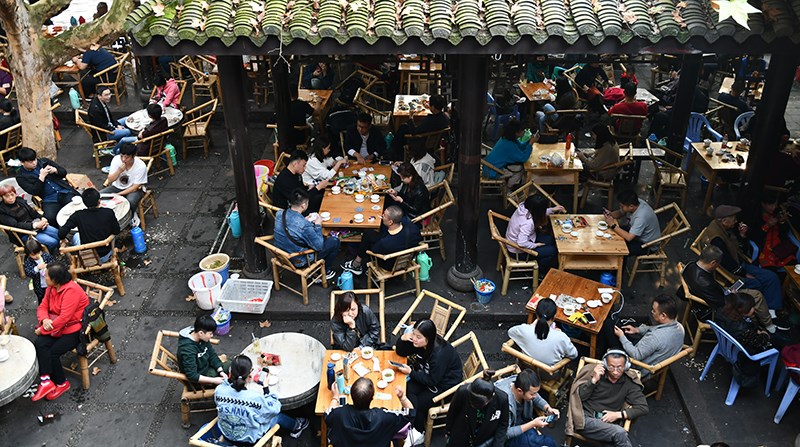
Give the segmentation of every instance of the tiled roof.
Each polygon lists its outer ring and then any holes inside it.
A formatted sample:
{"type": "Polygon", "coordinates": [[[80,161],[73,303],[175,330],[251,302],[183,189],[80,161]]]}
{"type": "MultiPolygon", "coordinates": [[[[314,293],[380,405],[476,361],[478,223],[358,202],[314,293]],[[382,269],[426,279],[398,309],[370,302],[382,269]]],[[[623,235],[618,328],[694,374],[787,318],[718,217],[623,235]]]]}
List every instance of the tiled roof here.
{"type": "Polygon", "coordinates": [[[800,0],[761,0],[761,14],[749,14],[749,31],[729,18],[718,24],[718,15],[709,0],[363,0],[144,0],[130,15],[125,25],[140,45],[146,46],[153,37],[160,36],[171,46],[188,40],[202,46],[209,38],[216,38],[229,47],[240,39],[250,39],[255,46],[262,46],[269,36],[275,36],[285,44],[300,39],[315,45],[327,37],[343,44],[356,38],[372,45],[380,40],[392,39],[398,46],[415,37],[425,45],[444,40],[454,45],[472,40],[482,45],[501,39],[511,45],[526,41],[530,44],[541,44],[551,38],[558,38],[571,45],[584,36],[595,46],[610,38],[623,44],[637,38],[654,43],[671,37],[681,44],[698,35],[710,43],[728,35],[740,43],[756,35],[767,42],[783,37],[800,43],[800,0]]]}

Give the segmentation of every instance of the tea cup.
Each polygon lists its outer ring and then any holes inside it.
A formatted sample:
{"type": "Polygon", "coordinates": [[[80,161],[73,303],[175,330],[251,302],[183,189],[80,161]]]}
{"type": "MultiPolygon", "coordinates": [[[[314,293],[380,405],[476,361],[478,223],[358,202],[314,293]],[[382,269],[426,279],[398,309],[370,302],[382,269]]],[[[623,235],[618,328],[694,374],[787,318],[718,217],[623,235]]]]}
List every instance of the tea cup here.
{"type": "Polygon", "coordinates": [[[703,146],[706,148],[710,147],[712,142],[712,140],[708,139],[704,139],[703,142],[703,146]]]}
{"type": "Polygon", "coordinates": [[[393,369],[387,368],[388,369],[384,369],[381,373],[381,376],[385,382],[390,383],[394,380],[395,376],[395,372],[393,369]]]}
{"type": "Polygon", "coordinates": [[[369,347],[363,347],[361,350],[361,357],[366,360],[368,360],[372,358],[374,354],[374,352],[373,348],[369,347]]]}
{"type": "Polygon", "coordinates": [[[576,308],[575,304],[569,303],[568,303],[564,305],[563,311],[566,316],[570,316],[575,313],[576,309],[576,308]]]}
{"type": "Polygon", "coordinates": [[[800,264],[796,264],[798,265],[795,265],[794,269],[795,273],[800,274],[800,264]]]}
{"type": "Polygon", "coordinates": [[[385,389],[388,385],[388,383],[384,380],[378,380],[377,383],[377,387],[380,389],[385,389]]]}
{"type": "Polygon", "coordinates": [[[365,196],[362,194],[355,194],[355,201],[361,203],[359,202],[363,202],[365,200],[365,196]]]}
{"type": "Polygon", "coordinates": [[[380,197],[378,194],[375,194],[371,195],[371,202],[376,203],[377,203],[380,201],[380,197]]]}
{"type": "Polygon", "coordinates": [[[331,216],[330,212],[322,212],[319,214],[323,221],[326,221],[330,219],[331,217],[331,216]]]}
{"type": "Polygon", "coordinates": [[[332,194],[340,194],[341,192],[341,187],[337,186],[333,186],[331,189],[332,194]]]}
{"type": "Polygon", "coordinates": [[[611,293],[602,293],[601,296],[601,301],[605,304],[607,304],[612,300],[613,296],[611,293]]]}
{"type": "Polygon", "coordinates": [[[599,221],[597,227],[598,225],[598,229],[605,231],[608,227],[608,223],[604,221],[599,221]]]}
{"type": "Polygon", "coordinates": [[[561,225],[562,231],[565,233],[571,233],[571,232],[573,229],[573,225],[570,223],[565,223],[561,225]]]}
{"type": "Polygon", "coordinates": [[[355,214],[353,218],[354,222],[359,223],[363,222],[364,221],[364,217],[363,214],[355,214]]]}

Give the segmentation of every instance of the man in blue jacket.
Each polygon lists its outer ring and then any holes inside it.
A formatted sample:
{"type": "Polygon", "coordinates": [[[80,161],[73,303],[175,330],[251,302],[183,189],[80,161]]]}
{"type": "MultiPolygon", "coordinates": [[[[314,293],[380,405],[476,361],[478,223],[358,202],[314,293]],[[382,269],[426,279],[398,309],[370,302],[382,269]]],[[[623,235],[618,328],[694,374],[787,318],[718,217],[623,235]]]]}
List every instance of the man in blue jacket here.
{"type": "Polygon", "coordinates": [[[540,430],[548,425],[546,421],[547,416],[535,417],[535,409],[539,409],[548,415],[554,415],[556,419],[560,417],[559,410],[551,407],[538,393],[540,389],[540,379],[533,370],[525,369],[517,375],[498,380],[495,384],[495,388],[508,394],[509,412],[510,421],[508,425],[506,447],[540,446],[545,447],[558,447],[556,441],[549,436],[541,434],[540,430]]]}

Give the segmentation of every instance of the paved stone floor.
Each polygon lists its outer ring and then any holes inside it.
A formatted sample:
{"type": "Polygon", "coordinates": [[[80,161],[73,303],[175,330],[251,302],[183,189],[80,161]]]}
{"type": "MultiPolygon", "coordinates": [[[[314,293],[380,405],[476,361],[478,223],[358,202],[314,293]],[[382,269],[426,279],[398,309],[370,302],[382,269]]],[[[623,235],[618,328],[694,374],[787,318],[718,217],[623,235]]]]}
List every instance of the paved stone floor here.
{"type": "MultiPolygon", "coordinates": [[[[34,403],[20,398],[0,409],[0,437],[5,445],[34,446],[181,446],[200,425],[213,417],[212,413],[192,414],[192,429],[180,428],[178,383],[147,374],[147,366],[158,329],[177,330],[190,324],[199,312],[187,299],[187,279],[197,271],[197,262],[208,253],[235,193],[221,110],[213,125],[214,143],[207,161],[196,152],[179,162],[176,175],[151,179],[160,214],[157,219],[148,218],[147,237],[148,251],[145,255],[123,254],[128,270],[125,280],[127,294],[106,312],[120,362],[112,366],[102,359],[89,391],[81,391],[78,377],[71,376],[72,391],[55,401],[34,403]],[[41,427],[35,417],[42,413],[59,413],[60,419],[41,427]]],[[[732,446],[789,446],[797,435],[800,406],[794,403],[779,426],[771,422],[783,392],[766,397],[758,390],[742,391],[733,407],[723,405],[731,369],[719,361],[706,382],[697,381],[712,346],[703,345],[695,359],[674,367],[661,402],[649,401],[651,414],[634,423],[631,436],[635,446],[690,446],[724,440],[732,446]]],[[[523,305],[532,292],[528,286],[513,282],[506,297],[497,295],[488,306],[475,306],[473,295],[454,292],[445,285],[444,277],[454,258],[453,231],[447,231],[448,261],[433,255],[434,267],[426,287],[470,308],[455,337],[474,330],[492,367],[507,364],[511,359],[499,351],[509,326],[524,321],[523,305]]],[[[325,342],[328,338],[328,291],[313,285],[309,305],[303,308],[300,298],[283,290],[273,293],[264,316],[236,315],[230,334],[222,338],[219,351],[234,355],[249,343],[250,334],[263,335],[286,331],[303,332],[325,342]],[[259,321],[271,320],[271,328],[261,328],[259,321]]],[[[17,318],[21,334],[32,338],[36,302],[25,281],[19,280],[7,241],[1,241],[0,250],[7,254],[0,259],[0,271],[9,277],[9,289],[17,299],[8,309],[17,318]]],[[[65,122],[59,161],[71,172],[86,173],[99,185],[105,176],[94,168],[87,136],[65,122]]],[[[658,290],[654,276],[641,275],[631,288],[623,288],[626,299],[623,315],[647,315],[651,295],[661,291],[672,293],[678,284],[673,266],[666,288],[658,290]]],[[[693,226],[691,234],[673,241],[669,248],[671,259],[686,261],[694,258],[686,247],[708,221],[699,210],[702,199],[697,176],[692,179],[686,210],[693,226]]],[[[493,267],[497,248],[489,235],[483,218],[479,236],[479,263],[488,278],[500,279],[493,267]]],[[[268,136],[254,114],[251,118],[250,135],[254,160],[262,157],[268,136]]],[[[800,89],[794,88],[786,119],[795,137],[800,131],[800,89]]],[[[387,332],[393,328],[411,299],[405,296],[387,304],[387,332]]],[[[284,436],[286,446],[319,446],[315,433],[319,426],[317,419],[298,441],[284,436]]],[[[120,116],[139,107],[138,99],[129,99],[120,107],[111,107],[120,116]]],[[[646,195],[651,171],[645,163],[637,190],[646,195]]],[[[736,191],[718,191],[714,201],[735,200],[736,191]]],[[[604,199],[592,196],[587,211],[598,212],[604,199]]],[[[563,441],[563,422],[546,432],[563,441]]],[[[228,253],[241,254],[240,241],[225,246],[228,253]]],[[[445,228],[454,229],[455,212],[446,214],[445,228]]],[[[311,415],[314,406],[299,409],[294,415],[311,415]]],[[[445,445],[441,433],[435,434],[434,446],[445,445]]],[[[483,201],[481,211],[484,216],[490,201],[483,201]]],[[[398,290],[401,284],[395,283],[388,288],[398,290]]],[[[560,190],[558,198],[568,199],[560,190]]]]}

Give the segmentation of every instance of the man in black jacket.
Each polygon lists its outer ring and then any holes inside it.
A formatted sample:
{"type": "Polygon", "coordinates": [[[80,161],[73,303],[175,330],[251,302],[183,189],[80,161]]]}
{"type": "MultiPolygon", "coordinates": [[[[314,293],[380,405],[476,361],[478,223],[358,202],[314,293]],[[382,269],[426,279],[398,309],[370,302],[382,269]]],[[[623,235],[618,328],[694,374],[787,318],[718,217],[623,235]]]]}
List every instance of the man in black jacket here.
{"type": "Polygon", "coordinates": [[[78,196],[78,193],[66,179],[67,170],[48,158],[37,158],[36,152],[32,149],[23,146],[18,152],[18,157],[22,165],[16,176],[17,181],[21,188],[32,195],[39,196],[42,201],[43,214],[53,227],[59,227],[56,218],[58,212],[62,207],[71,201],[72,197],[78,196]]]}
{"type": "Polygon", "coordinates": [[[123,138],[131,136],[131,131],[114,119],[108,107],[108,105],[112,97],[111,89],[107,86],[101,86],[97,88],[97,93],[90,103],[87,113],[88,115],[88,123],[96,127],[109,130],[114,133],[109,134],[97,132],[93,137],[94,142],[104,141],[108,139],[118,141],[114,149],[104,150],[104,154],[118,153],[123,138]]]}
{"type": "Polygon", "coordinates": [[[351,389],[352,405],[340,405],[339,400],[340,395],[335,382],[332,387],[333,397],[325,412],[324,418],[328,428],[328,441],[337,447],[389,447],[393,438],[404,426],[413,421],[415,413],[414,407],[401,387],[396,387],[396,394],[403,408],[399,411],[392,411],[381,408],[370,408],[374,393],[374,388],[371,380],[363,377],[356,380],[351,389]]]}
{"type": "Polygon", "coordinates": [[[289,198],[294,190],[299,188],[308,191],[309,199],[309,203],[305,213],[318,212],[323,198],[325,189],[330,183],[328,180],[324,180],[313,186],[309,187],[304,184],[302,180],[302,176],[306,167],[308,156],[304,151],[295,150],[291,155],[285,168],[279,173],[271,190],[271,199],[274,206],[285,209],[289,207],[289,198]]]}
{"type": "MultiPolygon", "coordinates": [[[[104,240],[111,235],[116,235],[120,233],[120,227],[114,211],[108,208],[99,207],[100,201],[100,194],[95,188],[88,188],[81,195],[87,209],[79,210],[72,214],[58,232],[59,239],[66,239],[71,230],[77,227],[78,231],[72,238],[72,243],[76,245],[85,244],[104,240]]],[[[96,248],[97,253],[100,257],[100,262],[106,262],[112,255],[113,244],[96,248]]]]}
{"type": "MultiPolygon", "coordinates": [[[[703,299],[714,310],[718,310],[725,305],[726,289],[715,280],[714,273],[720,265],[723,255],[722,251],[718,246],[708,245],[701,253],[697,261],[687,264],[681,273],[688,287],[691,294],[703,299]]],[[[740,289],[738,293],[745,293],[753,296],[755,303],[755,315],[761,325],[773,334],[776,330],[788,330],[788,324],[777,319],[773,320],[763,295],[760,291],[753,289],[740,289]]]]}
{"type": "MultiPolygon", "coordinates": [[[[363,271],[363,260],[368,257],[367,250],[374,253],[387,255],[413,247],[420,243],[421,237],[419,228],[406,217],[400,207],[396,205],[390,205],[384,211],[382,217],[382,224],[379,232],[373,231],[367,231],[363,233],[361,241],[357,249],[357,257],[342,264],[342,268],[356,275],[361,275],[363,271]]],[[[393,260],[378,260],[381,267],[387,269],[392,269],[393,260]]]]}
{"type": "Polygon", "coordinates": [[[446,103],[445,99],[440,95],[434,95],[429,98],[430,114],[424,117],[417,126],[414,121],[414,110],[409,110],[409,121],[399,127],[392,143],[392,160],[402,160],[404,147],[406,143],[406,135],[418,135],[445,129],[450,126],[450,117],[445,113],[446,103]]]}
{"type": "Polygon", "coordinates": [[[372,127],[372,116],[363,112],[358,114],[356,125],[348,130],[345,137],[345,150],[349,157],[355,157],[359,163],[365,163],[365,161],[377,161],[385,151],[386,147],[385,139],[379,130],[372,127]]]}

